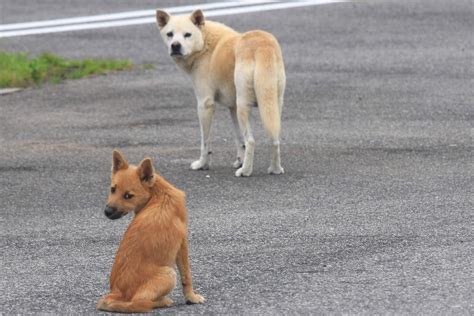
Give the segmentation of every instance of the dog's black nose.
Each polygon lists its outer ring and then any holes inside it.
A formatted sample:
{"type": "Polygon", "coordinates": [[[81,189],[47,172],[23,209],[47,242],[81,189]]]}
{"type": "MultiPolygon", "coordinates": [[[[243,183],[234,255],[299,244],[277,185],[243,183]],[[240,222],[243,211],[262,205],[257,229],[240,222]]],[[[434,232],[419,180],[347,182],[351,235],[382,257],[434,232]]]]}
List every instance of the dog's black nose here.
{"type": "Polygon", "coordinates": [[[180,53],[181,51],[181,44],[179,42],[175,42],[171,44],[171,48],[173,53],[180,53]]]}
{"type": "Polygon", "coordinates": [[[110,207],[107,205],[104,211],[105,215],[110,218],[112,215],[116,213],[117,209],[117,208],[110,207]]]}

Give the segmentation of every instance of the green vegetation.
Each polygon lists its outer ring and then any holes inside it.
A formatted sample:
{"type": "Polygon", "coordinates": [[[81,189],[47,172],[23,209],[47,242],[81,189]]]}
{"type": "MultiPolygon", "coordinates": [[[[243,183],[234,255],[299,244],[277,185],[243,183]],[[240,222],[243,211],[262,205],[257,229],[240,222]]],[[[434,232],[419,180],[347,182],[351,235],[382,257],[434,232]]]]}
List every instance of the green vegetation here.
{"type": "Polygon", "coordinates": [[[35,58],[31,58],[27,53],[14,53],[0,52],[0,88],[15,87],[25,87],[33,85],[38,85],[45,82],[58,83],[67,79],[76,79],[88,76],[105,74],[114,71],[129,69],[134,66],[129,61],[119,60],[95,60],[91,59],[81,60],[67,60],[49,53],[44,53],[35,58]]]}

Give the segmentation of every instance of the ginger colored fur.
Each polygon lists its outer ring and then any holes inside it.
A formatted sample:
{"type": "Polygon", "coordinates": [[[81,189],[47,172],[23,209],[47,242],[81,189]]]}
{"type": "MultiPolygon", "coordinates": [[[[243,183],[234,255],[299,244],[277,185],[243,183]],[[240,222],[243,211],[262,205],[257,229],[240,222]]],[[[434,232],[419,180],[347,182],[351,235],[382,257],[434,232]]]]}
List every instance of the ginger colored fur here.
{"type": "Polygon", "coordinates": [[[183,293],[188,303],[203,303],[204,297],[194,293],[188,255],[187,222],[187,212],[185,202],[185,194],[173,186],[155,172],[150,159],[144,159],[138,167],[130,165],[117,150],[113,152],[112,184],[105,213],[110,219],[116,219],[130,212],[135,212],[134,218],[125,233],[117,251],[110,278],[110,293],[99,300],[96,309],[117,312],[148,312],[155,308],[171,306],[172,302],[166,295],[172,291],[176,284],[176,274],[173,268],[176,263],[180,274],[183,287],[183,293]]]}

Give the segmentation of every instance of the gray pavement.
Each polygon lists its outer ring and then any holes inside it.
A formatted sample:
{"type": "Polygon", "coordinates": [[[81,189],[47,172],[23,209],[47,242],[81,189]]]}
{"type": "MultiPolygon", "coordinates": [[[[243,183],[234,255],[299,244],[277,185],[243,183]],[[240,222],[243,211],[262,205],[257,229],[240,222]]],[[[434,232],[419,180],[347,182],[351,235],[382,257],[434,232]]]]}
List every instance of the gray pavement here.
{"type": "MultiPolygon", "coordinates": [[[[282,163],[286,172],[282,177],[265,175],[270,149],[256,115],[256,155],[254,176],[245,179],[233,177],[234,146],[227,109],[218,108],[213,137],[213,169],[199,173],[188,170],[189,164],[199,156],[199,131],[194,98],[189,80],[172,65],[155,27],[151,25],[0,39],[0,50],[48,51],[70,58],[127,58],[137,63],[154,63],[156,70],[141,69],[30,89],[0,97],[0,252],[0,313],[93,313],[97,299],[106,292],[114,253],[130,218],[110,222],[102,213],[109,185],[111,150],[119,147],[133,163],[151,155],[159,172],[187,194],[190,219],[191,262],[196,289],[208,299],[204,305],[185,306],[179,287],[172,294],[176,306],[156,312],[168,314],[473,314],[473,141],[473,1],[408,0],[341,4],[213,18],[242,31],[259,28],[273,32],[282,44],[287,70],[288,83],[283,118],[282,163]]],[[[1,5],[0,16],[3,23],[154,8],[158,5],[151,1],[66,1],[50,0],[41,6],[38,2],[5,0],[1,5]]]]}

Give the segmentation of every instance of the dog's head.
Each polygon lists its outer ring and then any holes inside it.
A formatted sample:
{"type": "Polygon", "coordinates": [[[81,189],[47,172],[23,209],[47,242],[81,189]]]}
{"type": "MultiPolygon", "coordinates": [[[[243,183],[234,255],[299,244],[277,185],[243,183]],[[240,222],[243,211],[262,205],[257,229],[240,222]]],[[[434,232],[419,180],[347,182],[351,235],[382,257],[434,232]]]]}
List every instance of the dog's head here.
{"type": "Polygon", "coordinates": [[[204,41],[202,31],[205,21],[204,16],[201,10],[196,10],[189,16],[171,16],[166,12],[161,10],[157,10],[156,13],[157,24],[161,35],[166,45],[167,45],[170,56],[176,59],[185,58],[195,52],[202,50],[204,45],[204,41]]]}
{"type": "Polygon", "coordinates": [[[151,189],[154,184],[154,168],[150,158],[145,158],[138,166],[130,165],[119,151],[113,150],[111,184],[106,207],[104,211],[106,216],[110,219],[115,220],[125,215],[130,212],[139,212],[147,203],[151,197],[151,189]]]}

